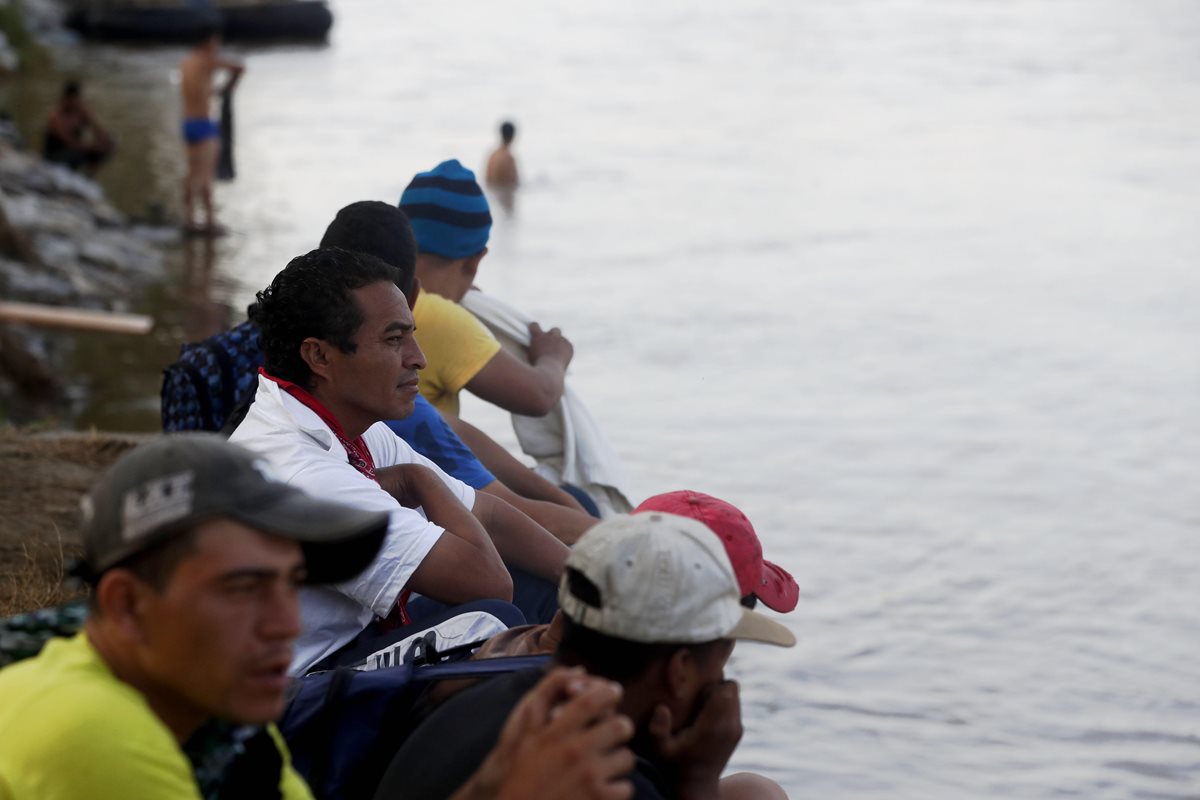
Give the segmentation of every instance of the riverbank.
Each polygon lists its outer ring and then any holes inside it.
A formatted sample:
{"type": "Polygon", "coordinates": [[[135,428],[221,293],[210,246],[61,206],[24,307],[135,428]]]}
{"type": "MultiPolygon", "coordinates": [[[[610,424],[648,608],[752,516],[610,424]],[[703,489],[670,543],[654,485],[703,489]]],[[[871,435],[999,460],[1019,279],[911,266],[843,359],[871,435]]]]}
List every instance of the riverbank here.
{"type": "Polygon", "coordinates": [[[62,583],[64,561],[79,554],[79,501],[111,463],[146,437],[137,435],[0,429],[0,471],[5,489],[0,494],[0,589],[0,617],[62,602],[76,593],[62,583]]]}
{"type": "MultiPolygon", "coordinates": [[[[164,276],[164,247],[180,240],[173,229],[136,223],[114,208],[96,183],[61,166],[47,162],[25,148],[13,123],[0,119],[0,297],[9,300],[112,311],[129,311],[137,304],[145,287],[164,276]]],[[[58,369],[65,352],[75,345],[73,337],[53,336],[40,329],[22,325],[4,325],[0,327],[0,420],[19,422],[62,415],[69,400],[71,380],[58,369]]]]}
{"type": "MultiPolygon", "coordinates": [[[[118,387],[134,387],[149,399],[154,378],[144,376],[170,361],[182,335],[179,314],[163,309],[161,296],[187,290],[189,272],[180,275],[179,262],[190,255],[193,243],[181,241],[177,228],[138,221],[120,210],[98,182],[46,161],[33,151],[45,101],[30,102],[24,87],[58,85],[62,78],[59,66],[48,70],[30,69],[6,76],[9,99],[23,107],[15,119],[0,115],[0,299],[103,311],[151,313],[157,324],[151,335],[136,336],[0,323],[0,616],[41,607],[68,599],[74,591],[62,584],[64,563],[78,552],[79,500],[109,464],[146,434],[99,434],[68,430],[91,422],[78,416],[80,408],[118,387]]],[[[0,1],[5,30],[55,36],[52,4],[31,8],[30,1],[6,4],[0,1]]],[[[141,161],[139,143],[125,130],[116,161],[105,168],[121,170],[141,161]]],[[[120,419],[101,425],[121,430],[152,430],[158,414],[147,398],[133,426],[120,419]]],[[[210,252],[212,243],[197,244],[200,255],[210,252]]]]}

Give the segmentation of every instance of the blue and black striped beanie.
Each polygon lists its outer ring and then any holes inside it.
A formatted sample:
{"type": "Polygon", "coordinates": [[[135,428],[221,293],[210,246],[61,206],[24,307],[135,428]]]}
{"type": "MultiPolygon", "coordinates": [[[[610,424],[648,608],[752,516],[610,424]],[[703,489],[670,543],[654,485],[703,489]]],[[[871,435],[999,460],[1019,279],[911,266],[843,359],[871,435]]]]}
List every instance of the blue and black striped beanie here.
{"type": "Polygon", "coordinates": [[[487,200],[475,179],[474,173],[453,159],[441,163],[431,171],[418,173],[404,191],[400,199],[399,206],[409,218],[420,253],[429,253],[453,260],[475,255],[487,246],[492,221],[487,200]]]}

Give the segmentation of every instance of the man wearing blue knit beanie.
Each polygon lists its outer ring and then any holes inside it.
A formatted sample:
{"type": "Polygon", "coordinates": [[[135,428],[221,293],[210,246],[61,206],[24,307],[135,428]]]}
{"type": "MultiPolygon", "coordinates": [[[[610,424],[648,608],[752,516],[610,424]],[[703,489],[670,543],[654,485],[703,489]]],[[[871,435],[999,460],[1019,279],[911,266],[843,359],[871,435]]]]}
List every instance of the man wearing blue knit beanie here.
{"type": "Polygon", "coordinates": [[[421,375],[420,392],[440,411],[486,466],[507,484],[521,479],[502,464],[494,464],[488,457],[489,443],[474,440],[475,429],[456,425],[459,408],[458,393],[463,389],[512,413],[540,417],[552,410],[563,394],[565,373],[573,354],[573,347],[556,327],[546,331],[533,323],[527,363],[505,351],[490,331],[459,303],[473,285],[480,261],[485,257],[492,220],[488,203],[472,172],[455,160],[446,160],[428,172],[418,173],[404,191],[398,204],[408,217],[419,247],[415,271],[422,291],[413,311],[418,340],[429,364],[421,375]]]}
{"type": "Polygon", "coordinates": [[[421,253],[437,256],[447,262],[482,257],[486,251],[492,220],[487,199],[477,183],[473,172],[452,159],[441,163],[430,171],[417,174],[403,193],[399,205],[409,219],[421,253]]]}

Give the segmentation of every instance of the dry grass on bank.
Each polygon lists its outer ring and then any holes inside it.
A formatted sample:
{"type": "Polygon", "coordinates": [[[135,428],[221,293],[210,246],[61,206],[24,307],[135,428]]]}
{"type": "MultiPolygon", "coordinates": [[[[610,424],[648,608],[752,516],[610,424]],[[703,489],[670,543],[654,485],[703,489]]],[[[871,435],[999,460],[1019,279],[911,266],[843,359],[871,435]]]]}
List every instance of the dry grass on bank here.
{"type": "Polygon", "coordinates": [[[78,547],[67,548],[56,530],[56,540],[35,542],[23,546],[21,555],[6,561],[2,575],[4,584],[0,589],[0,617],[7,616],[45,607],[57,605],[82,596],[83,589],[76,585],[67,585],[64,581],[67,561],[78,554],[78,547]]]}
{"type": "Polygon", "coordinates": [[[75,595],[62,582],[65,561],[79,553],[79,501],[114,460],[146,436],[68,432],[33,432],[0,428],[0,616],[17,613],[59,603],[75,595]]]}

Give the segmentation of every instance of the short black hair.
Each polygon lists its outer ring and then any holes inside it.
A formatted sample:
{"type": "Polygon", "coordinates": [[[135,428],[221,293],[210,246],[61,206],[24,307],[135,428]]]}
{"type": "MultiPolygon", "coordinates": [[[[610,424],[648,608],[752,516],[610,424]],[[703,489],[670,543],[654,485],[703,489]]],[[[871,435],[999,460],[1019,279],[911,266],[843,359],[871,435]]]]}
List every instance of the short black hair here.
{"type": "Polygon", "coordinates": [[[222,33],[222,26],[215,22],[205,22],[196,27],[194,42],[197,45],[202,44],[215,37],[220,37],[222,33]]]}
{"type": "Polygon", "coordinates": [[[500,127],[500,132],[503,142],[507,144],[512,142],[515,135],[515,126],[513,122],[505,120],[500,127]]]}
{"type": "Polygon", "coordinates": [[[320,243],[321,248],[335,247],[369,254],[386,262],[396,269],[398,274],[397,286],[407,297],[412,288],[417,250],[416,240],[406,214],[396,206],[380,201],[359,201],[346,206],[340,210],[328,227],[320,243]]]}
{"type": "Polygon", "coordinates": [[[83,578],[89,589],[88,606],[90,614],[100,612],[95,589],[103,575],[114,569],[125,569],[131,572],[142,581],[150,585],[157,592],[162,592],[170,580],[181,561],[196,551],[196,529],[192,528],[171,536],[113,565],[102,573],[93,573],[85,571],[83,578]]]}
{"type": "Polygon", "coordinates": [[[72,79],[65,82],[62,91],[62,98],[67,99],[79,97],[81,95],[82,89],[80,81],[72,79]]]}
{"type": "Polygon", "coordinates": [[[562,635],[556,651],[556,657],[561,663],[584,666],[588,673],[622,683],[633,680],[644,674],[656,663],[667,658],[680,649],[689,649],[697,660],[706,661],[723,640],[700,643],[641,643],[610,636],[576,623],[564,614],[562,635]]]}
{"type": "Polygon", "coordinates": [[[308,388],[311,372],[300,354],[301,343],[309,337],[326,340],[347,354],[356,351],[355,335],[363,320],[362,311],[351,292],[382,280],[398,285],[398,270],[375,256],[339,248],[320,248],[293,259],[268,287],[257,294],[258,308],[255,318],[265,359],[264,368],[272,375],[308,388]]]}

